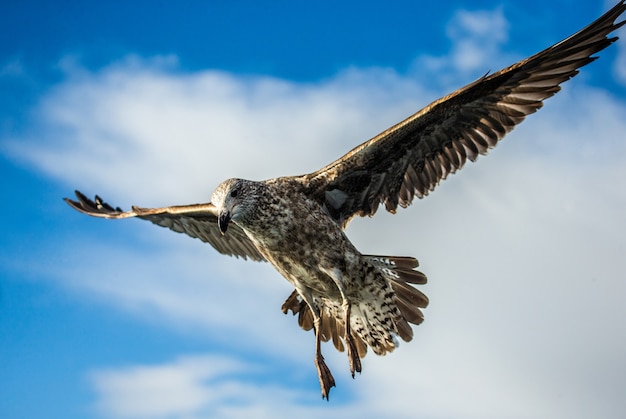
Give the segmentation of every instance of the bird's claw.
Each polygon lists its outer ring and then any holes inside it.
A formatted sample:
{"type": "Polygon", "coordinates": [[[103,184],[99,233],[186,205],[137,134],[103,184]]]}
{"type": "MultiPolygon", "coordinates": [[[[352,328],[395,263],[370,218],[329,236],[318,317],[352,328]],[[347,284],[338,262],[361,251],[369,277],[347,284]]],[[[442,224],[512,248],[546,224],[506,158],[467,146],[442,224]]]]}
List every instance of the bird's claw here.
{"type": "Polygon", "coordinates": [[[321,389],[322,394],[322,398],[329,400],[329,393],[331,388],[335,386],[335,381],[333,376],[325,362],[323,356],[320,354],[318,354],[315,359],[315,364],[317,368],[321,389]]]}

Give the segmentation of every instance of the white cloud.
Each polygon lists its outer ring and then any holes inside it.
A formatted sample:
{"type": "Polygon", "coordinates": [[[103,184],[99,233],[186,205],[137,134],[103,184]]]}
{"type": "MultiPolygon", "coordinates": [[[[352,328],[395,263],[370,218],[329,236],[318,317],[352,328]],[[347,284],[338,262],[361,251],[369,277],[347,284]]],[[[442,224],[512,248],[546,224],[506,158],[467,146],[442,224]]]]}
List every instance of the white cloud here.
{"type": "Polygon", "coordinates": [[[622,355],[626,347],[626,330],[614,321],[626,315],[620,296],[626,292],[621,266],[626,246],[626,224],[622,213],[626,203],[626,191],[618,186],[626,180],[626,170],[620,160],[626,147],[619,133],[626,129],[626,105],[602,93],[578,84],[547,103],[546,107],[506,139],[492,154],[451,177],[430,197],[395,215],[377,214],[376,220],[360,220],[349,233],[359,248],[365,251],[399,253],[413,247],[430,279],[427,292],[431,299],[426,322],[416,330],[416,340],[387,359],[367,360],[367,378],[379,384],[365,386],[366,398],[376,395],[387,401],[398,415],[419,405],[419,413],[425,417],[586,417],[592,415],[618,418],[625,405],[617,390],[623,388],[616,377],[626,372],[626,364],[622,355]]]}
{"type": "MultiPolygon", "coordinates": [[[[584,159],[560,158],[554,151],[536,155],[526,148],[524,130],[520,130],[508,147],[449,181],[411,214],[399,214],[396,228],[376,222],[366,232],[385,244],[399,240],[398,250],[413,236],[425,270],[429,273],[431,302],[426,323],[417,330],[416,342],[403,347],[392,358],[367,364],[367,374],[390,392],[380,395],[401,413],[419,403],[421,415],[451,417],[584,417],[601,412],[603,417],[618,417],[624,406],[615,377],[626,372],[622,354],[626,346],[626,331],[614,321],[626,315],[626,310],[619,301],[626,290],[621,274],[626,228],[622,215],[626,192],[598,185],[606,179],[624,182],[626,173],[615,158],[607,158],[604,166],[584,163],[584,159]],[[397,240],[399,230],[408,238],[397,240]]],[[[576,140],[560,134],[549,118],[532,122],[543,129],[544,140],[556,140],[562,148],[576,140]]],[[[360,249],[367,245],[366,233],[357,233],[360,249]]],[[[372,398],[378,388],[367,386],[372,398]]],[[[618,155],[625,150],[623,145],[613,150],[618,155]]],[[[606,154],[610,149],[598,144],[606,154]]]]}
{"type": "MultiPolygon", "coordinates": [[[[101,412],[110,417],[207,417],[216,410],[221,416],[272,415],[278,411],[310,416],[341,413],[345,417],[375,414],[405,417],[619,417],[626,406],[622,396],[626,332],[617,319],[625,318],[623,268],[625,250],[626,170],[623,165],[626,100],[574,81],[492,152],[443,183],[432,196],[393,216],[380,211],[373,220],[356,220],[347,233],[365,253],[416,255],[431,280],[425,289],[431,300],[426,322],[415,330],[415,340],[386,358],[366,357],[363,375],[350,382],[345,355],[324,347],[340,387],[353,389],[354,401],[340,406],[331,394],[331,406],[301,408],[301,394],[280,382],[268,387],[240,380],[239,371],[255,367],[238,358],[230,358],[216,373],[214,357],[181,358],[165,364],[100,370],[93,375],[101,412]],[[244,394],[235,406],[230,401],[234,394],[244,394]]],[[[162,205],[207,200],[213,187],[227,176],[262,178],[315,170],[420,107],[416,101],[446,93],[386,70],[350,70],[322,83],[302,84],[264,77],[250,78],[214,71],[187,74],[134,59],[94,73],[76,70],[42,101],[39,111],[42,139],[17,138],[8,146],[12,153],[62,182],[100,193],[114,204],[162,205]]],[[[94,240],[91,231],[62,246],[66,266],[45,267],[74,289],[87,290],[108,303],[193,334],[195,328],[238,347],[251,347],[264,358],[295,363],[312,372],[312,336],[296,330],[295,318],[285,319],[278,309],[290,289],[269,266],[224,258],[203,244],[131,221],[114,232],[130,229],[126,245],[111,232],[96,246],[82,249],[78,242],[94,240]]],[[[497,35],[481,61],[500,62],[499,46],[506,41],[506,23],[498,11],[456,16],[469,39],[480,39],[485,22],[495,22],[497,35]]],[[[460,35],[450,31],[455,44],[449,56],[441,57],[448,73],[431,72],[429,77],[457,77],[478,64],[459,55],[460,35]]],[[[96,229],[103,220],[91,220],[96,229]]]]}
{"type": "Polygon", "coordinates": [[[447,35],[453,42],[454,47],[451,56],[453,64],[456,69],[464,72],[470,70],[482,70],[488,65],[493,65],[492,57],[496,56],[501,46],[508,40],[508,25],[501,8],[494,11],[482,11],[472,12],[464,10],[458,11],[447,27],[447,35]]]}
{"type": "Polygon", "coordinates": [[[91,380],[101,397],[96,408],[104,417],[125,418],[238,418],[246,417],[263,418],[290,417],[320,417],[324,412],[324,406],[317,403],[313,405],[310,395],[300,390],[278,386],[267,382],[263,386],[251,382],[250,377],[265,369],[258,365],[230,357],[202,356],[185,356],[166,364],[146,365],[96,371],[91,374],[91,380]]]}
{"type": "Polygon", "coordinates": [[[379,127],[392,123],[399,113],[409,115],[418,104],[409,98],[422,96],[417,86],[386,70],[366,71],[351,70],[333,80],[316,85],[302,85],[267,77],[247,78],[216,71],[181,74],[152,67],[149,61],[140,66],[134,58],[129,66],[118,64],[93,74],[78,70],[43,100],[39,112],[43,126],[36,139],[20,139],[8,145],[12,152],[50,174],[70,184],[80,179],[82,185],[121,200],[153,198],[154,202],[165,199],[208,199],[213,188],[226,177],[264,178],[315,170],[325,164],[329,150],[334,155],[340,155],[364,137],[374,135],[379,127]]]}
{"type": "Polygon", "coordinates": [[[488,11],[484,10],[476,11],[458,10],[446,27],[446,34],[451,43],[451,51],[443,56],[424,55],[416,58],[413,65],[413,72],[421,78],[430,77],[433,83],[446,89],[455,89],[459,87],[459,83],[465,83],[469,82],[468,78],[477,78],[488,72],[494,72],[519,60],[521,56],[501,51],[501,47],[507,42],[509,24],[504,15],[502,8],[488,11]]]}
{"type": "Polygon", "coordinates": [[[102,371],[94,372],[92,377],[96,389],[101,395],[100,410],[106,414],[117,417],[167,417],[173,415],[190,414],[212,401],[216,396],[202,387],[204,381],[218,378],[225,373],[232,371],[243,370],[242,366],[230,359],[215,359],[207,357],[181,359],[173,365],[169,365],[153,367],[135,366],[119,371],[102,371]]]}
{"type": "Polygon", "coordinates": [[[310,339],[292,339],[292,333],[299,333],[295,319],[284,315],[279,308],[293,290],[269,264],[244,261],[215,254],[208,245],[149,225],[138,226],[138,243],[132,244],[119,238],[90,245],[88,249],[80,249],[87,237],[69,241],[63,251],[64,267],[58,267],[55,274],[62,282],[84,294],[86,290],[95,298],[108,304],[113,304],[142,318],[151,323],[176,329],[186,334],[202,335],[219,344],[237,347],[249,352],[256,347],[264,356],[300,359],[297,352],[309,349],[310,339]],[[276,354],[275,345],[283,348],[276,354]],[[113,265],[105,261],[117,261],[113,265]]]}

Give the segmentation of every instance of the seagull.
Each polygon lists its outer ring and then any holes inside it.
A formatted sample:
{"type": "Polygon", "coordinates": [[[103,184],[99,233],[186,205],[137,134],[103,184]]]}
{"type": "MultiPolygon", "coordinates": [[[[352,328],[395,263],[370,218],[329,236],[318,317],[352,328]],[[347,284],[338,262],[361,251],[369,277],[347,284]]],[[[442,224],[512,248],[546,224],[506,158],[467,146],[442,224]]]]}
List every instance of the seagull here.
{"type": "Polygon", "coordinates": [[[399,344],[398,337],[407,342],[413,338],[412,326],[422,323],[429,300],[416,286],[427,282],[414,257],[367,255],[360,253],[345,234],[345,228],[355,216],[373,216],[382,204],[391,213],[412,203],[413,199],[426,197],[445,178],[497,145],[500,140],[527,116],[543,106],[543,101],[557,93],[561,84],[578,74],[579,69],[598,58],[591,56],[618,40],[607,37],[626,22],[615,22],[626,9],[626,0],[622,0],[597,20],[568,38],[530,57],[492,74],[488,74],[440,99],[350,151],[342,157],[313,173],[262,180],[228,179],[217,187],[208,203],[157,208],[132,207],[129,212],[107,204],[98,195],[93,201],[77,190],[76,200],[64,199],[74,209],[94,217],[117,219],[136,217],[207,242],[220,253],[257,261],[268,261],[295,288],[282,307],[282,312],[297,315],[300,327],[315,332],[315,362],[323,398],[327,399],[335,380],[321,353],[321,342],[332,341],[337,350],[346,351],[352,377],[362,370],[361,359],[369,348],[379,356],[392,352],[399,344]]]}

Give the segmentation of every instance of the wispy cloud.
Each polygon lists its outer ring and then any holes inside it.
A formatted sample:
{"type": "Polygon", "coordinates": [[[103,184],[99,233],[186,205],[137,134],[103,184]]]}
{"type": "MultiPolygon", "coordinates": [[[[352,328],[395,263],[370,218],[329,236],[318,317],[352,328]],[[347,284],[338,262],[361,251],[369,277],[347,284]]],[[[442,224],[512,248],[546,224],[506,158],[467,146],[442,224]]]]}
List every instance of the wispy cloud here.
{"type": "Polygon", "coordinates": [[[417,57],[414,61],[412,72],[422,78],[431,77],[436,74],[432,82],[446,89],[457,89],[461,83],[467,83],[469,78],[477,78],[488,72],[494,72],[523,58],[515,54],[503,52],[501,48],[508,41],[508,22],[504,16],[502,8],[494,10],[482,10],[476,11],[458,10],[446,27],[446,34],[451,43],[451,49],[447,54],[440,56],[425,55],[417,57]]]}
{"type": "Polygon", "coordinates": [[[458,11],[447,27],[446,31],[454,46],[450,55],[453,67],[463,72],[470,70],[482,70],[487,63],[494,65],[493,60],[497,57],[501,46],[508,40],[508,25],[501,8],[494,11],[485,11],[471,12],[464,10],[458,11]]]}
{"type": "Polygon", "coordinates": [[[231,359],[222,359],[207,357],[194,357],[181,359],[171,365],[157,366],[136,366],[116,371],[99,371],[91,374],[96,389],[101,395],[100,408],[105,414],[117,417],[168,417],[192,413],[224,395],[213,394],[203,387],[204,381],[222,379],[230,373],[239,372],[244,369],[243,365],[231,359]]]}
{"type": "Polygon", "coordinates": [[[39,110],[41,125],[35,139],[22,139],[12,144],[12,152],[53,176],[70,184],[81,178],[81,184],[105,193],[114,192],[117,199],[127,200],[133,197],[166,199],[208,199],[213,188],[226,177],[239,176],[260,178],[311,171],[325,164],[329,155],[341,155],[363,138],[371,135],[403,114],[407,115],[417,107],[417,102],[408,98],[421,96],[417,86],[388,71],[349,71],[332,80],[314,85],[299,84],[267,77],[239,77],[213,70],[189,74],[172,71],[133,58],[130,63],[119,63],[95,73],[78,70],[42,100],[39,110]],[[183,178],[186,188],[180,187],[183,178]]]}
{"type": "Polygon", "coordinates": [[[170,363],[158,365],[140,365],[112,370],[101,370],[91,373],[91,379],[95,388],[101,396],[96,407],[99,412],[106,417],[124,418],[206,418],[211,417],[230,418],[252,417],[259,418],[294,417],[313,418],[325,414],[324,406],[313,402],[310,394],[294,388],[281,387],[266,381],[262,386],[255,383],[250,379],[265,368],[250,362],[223,356],[183,356],[170,363]]]}
{"type": "Polygon", "coordinates": [[[136,231],[140,237],[130,242],[119,240],[89,246],[89,250],[80,250],[80,243],[89,240],[85,237],[72,240],[63,247],[65,267],[57,267],[54,276],[71,288],[89,292],[95,298],[139,316],[149,322],[197,335],[206,335],[219,344],[252,349],[266,356],[289,358],[296,358],[299,351],[309,347],[304,342],[291,339],[291,335],[297,328],[295,320],[287,320],[279,308],[292,290],[268,264],[244,261],[215,254],[208,245],[147,225],[136,231]],[[272,327],[259,327],[259,325],[272,325],[272,327]],[[111,265],[107,261],[115,260],[111,265]]]}
{"type": "MultiPolygon", "coordinates": [[[[626,130],[626,102],[575,80],[488,156],[444,182],[432,196],[393,216],[381,211],[374,220],[356,220],[347,232],[366,253],[417,255],[431,281],[425,289],[432,302],[414,340],[386,358],[366,357],[363,376],[349,384],[345,356],[324,348],[341,386],[355,388],[355,405],[301,408],[301,394],[280,382],[269,387],[243,380],[241,373],[256,366],[234,355],[224,360],[214,355],[178,358],[164,364],[100,368],[91,375],[103,415],[113,417],[187,417],[272,415],[279,411],[311,416],[339,411],[346,417],[375,412],[402,417],[614,417],[626,407],[622,396],[626,334],[614,320],[626,317],[622,300],[626,287],[622,277],[626,227],[622,213],[626,203],[623,135],[626,130]]],[[[262,178],[313,171],[447,91],[436,88],[481,67],[480,61],[500,62],[505,55],[498,49],[507,41],[507,22],[498,11],[457,14],[450,37],[455,42],[448,56],[438,58],[439,65],[419,69],[430,77],[417,81],[388,69],[351,69],[323,82],[303,84],[266,77],[242,77],[218,71],[186,73],[171,65],[134,58],[95,72],[69,67],[68,79],[41,99],[38,135],[4,142],[12,156],[69,185],[100,193],[114,204],[162,205],[207,200],[213,187],[226,177],[262,178]],[[477,61],[461,54],[490,40],[477,61]],[[491,39],[482,29],[487,21],[498,35],[491,39]]],[[[136,315],[165,320],[170,327],[189,331],[189,324],[230,341],[232,346],[253,345],[263,356],[288,359],[311,369],[312,338],[297,330],[295,319],[285,319],[278,309],[290,289],[269,266],[225,258],[206,246],[151,226],[133,226],[128,222],[127,244],[107,236],[99,246],[78,251],[77,241],[89,241],[90,231],[63,245],[66,266],[46,266],[47,272],[62,283],[136,315]],[[86,274],[91,271],[108,273],[100,277],[86,274]]],[[[424,63],[433,57],[418,57],[424,63]]]]}

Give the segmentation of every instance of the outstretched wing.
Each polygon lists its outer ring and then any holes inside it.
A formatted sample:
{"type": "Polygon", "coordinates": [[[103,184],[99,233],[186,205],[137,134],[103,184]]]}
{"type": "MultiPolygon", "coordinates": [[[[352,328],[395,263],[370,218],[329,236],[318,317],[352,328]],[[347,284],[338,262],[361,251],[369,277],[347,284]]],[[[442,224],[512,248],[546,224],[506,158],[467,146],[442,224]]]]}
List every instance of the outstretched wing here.
{"type": "Polygon", "coordinates": [[[158,208],[142,208],[133,206],[131,211],[122,211],[119,207],[115,208],[104,202],[96,195],[94,202],[79,191],[75,191],[77,201],[66,198],[63,199],[72,207],[82,213],[96,217],[115,219],[137,217],[177,232],[186,234],[210,244],[220,253],[260,261],[265,260],[240,227],[231,223],[228,230],[228,235],[222,235],[218,229],[217,220],[217,213],[214,205],[210,203],[158,208]]]}
{"type": "Polygon", "coordinates": [[[600,51],[616,40],[607,36],[626,22],[614,23],[626,8],[623,0],[590,25],[563,41],[533,56],[489,76],[485,76],[453,93],[434,102],[415,114],[354,149],[338,160],[314,173],[297,178],[307,189],[309,196],[325,206],[331,216],[344,227],[353,216],[373,215],[382,202],[390,213],[410,204],[415,196],[422,198],[435,188],[439,182],[462,167],[468,159],[473,161],[481,154],[485,154],[528,115],[538,110],[545,100],[561,90],[559,85],[577,74],[579,68],[595,60],[591,55],[600,51]]]}

